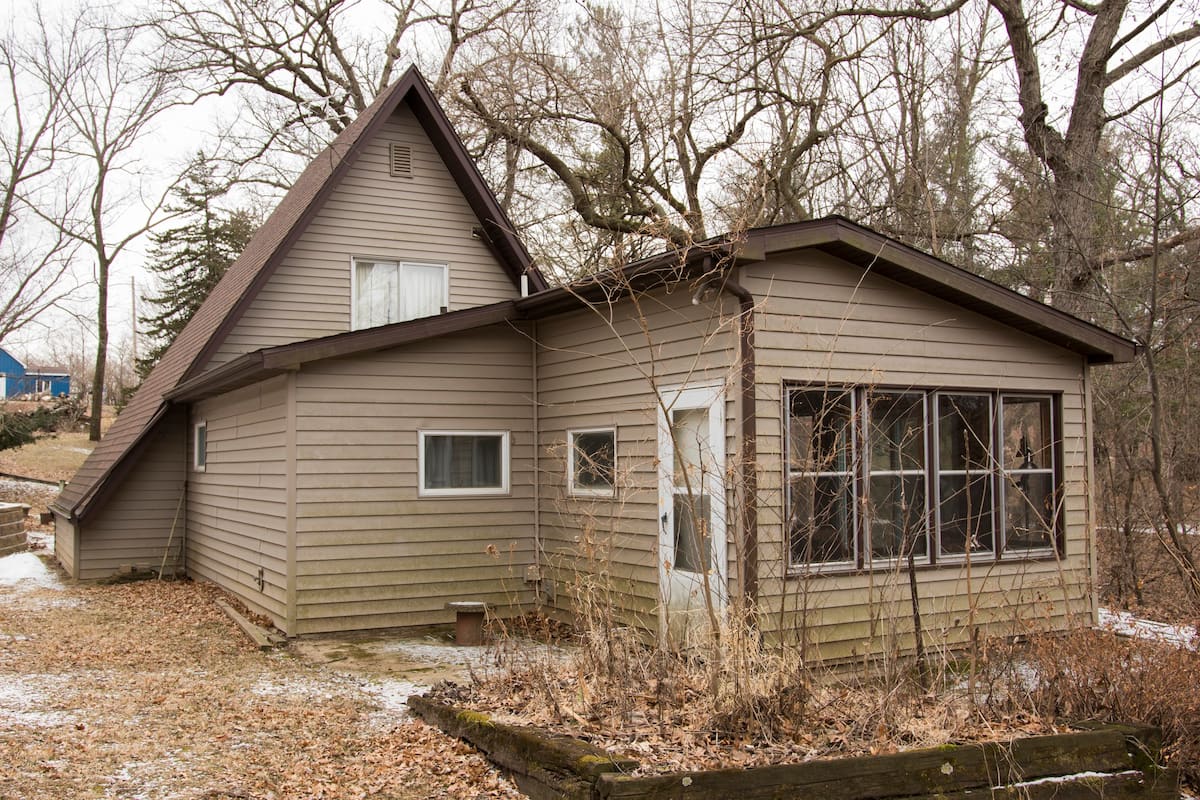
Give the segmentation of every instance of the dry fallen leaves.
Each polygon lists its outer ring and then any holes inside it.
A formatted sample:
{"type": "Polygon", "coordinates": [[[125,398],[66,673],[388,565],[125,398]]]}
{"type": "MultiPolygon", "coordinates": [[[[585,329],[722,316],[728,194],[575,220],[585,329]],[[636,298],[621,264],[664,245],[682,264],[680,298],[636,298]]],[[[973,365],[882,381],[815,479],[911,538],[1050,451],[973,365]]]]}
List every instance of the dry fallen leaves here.
{"type": "Polygon", "coordinates": [[[212,601],[217,590],[199,584],[146,582],[111,586],[78,586],[61,589],[0,587],[0,798],[128,797],[159,798],[514,798],[522,796],[473,749],[419,722],[381,709],[366,680],[278,654],[264,655],[251,646],[212,601]]]}

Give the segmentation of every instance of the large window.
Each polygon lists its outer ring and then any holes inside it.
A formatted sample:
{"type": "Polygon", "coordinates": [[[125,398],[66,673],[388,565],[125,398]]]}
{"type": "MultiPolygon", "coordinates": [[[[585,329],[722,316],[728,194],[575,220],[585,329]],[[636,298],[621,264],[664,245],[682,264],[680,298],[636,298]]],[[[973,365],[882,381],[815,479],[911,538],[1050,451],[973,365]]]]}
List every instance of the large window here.
{"type": "Polygon", "coordinates": [[[972,392],[892,390],[861,387],[797,387],[787,391],[787,460],[789,533],[791,564],[863,569],[909,559],[924,564],[1053,552],[1057,542],[1059,485],[1056,398],[1049,395],[972,392]]]}
{"type": "Polygon", "coordinates": [[[419,435],[419,452],[420,494],[426,496],[449,495],[502,494],[509,491],[509,437],[507,432],[479,431],[421,431],[419,435]]]}
{"type": "Polygon", "coordinates": [[[352,327],[357,330],[439,314],[448,309],[448,267],[442,264],[353,259],[353,312],[352,327]]]}

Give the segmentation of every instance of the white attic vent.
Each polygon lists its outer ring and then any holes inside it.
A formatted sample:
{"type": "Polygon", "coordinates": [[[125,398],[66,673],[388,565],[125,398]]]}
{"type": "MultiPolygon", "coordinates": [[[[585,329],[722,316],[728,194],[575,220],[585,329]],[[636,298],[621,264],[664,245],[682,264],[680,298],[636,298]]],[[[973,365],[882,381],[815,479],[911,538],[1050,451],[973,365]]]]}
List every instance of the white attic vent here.
{"type": "Polygon", "coordinates": [[[412,149],[410,145],[398,143],[391,143],[389,150],[389,172],[392,177],[412,177],[413,173],[412,160],[412,149]]]}

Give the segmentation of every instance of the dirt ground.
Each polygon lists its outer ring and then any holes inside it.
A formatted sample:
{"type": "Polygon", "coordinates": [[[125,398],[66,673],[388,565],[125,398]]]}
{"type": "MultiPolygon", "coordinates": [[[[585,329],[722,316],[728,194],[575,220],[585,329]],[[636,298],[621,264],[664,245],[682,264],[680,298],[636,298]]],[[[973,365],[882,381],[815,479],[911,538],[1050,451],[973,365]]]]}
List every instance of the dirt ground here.
{"type": "Polygon", "coordinates": [[[7,582],[0,566],[0,798],[43,800],[66,798],[203,798],[210,800],[241,798],[514,798],[522,796],[472,749],[408,717],[403,702],[412,684],[363,669],[339,670],[338,648],[327,648],[303,658],[285,651],[264,654],[254,648],[213,603],[214,589],[196,584],[145,582],[106,586],[65,586],[49,572],[7,582]]]}

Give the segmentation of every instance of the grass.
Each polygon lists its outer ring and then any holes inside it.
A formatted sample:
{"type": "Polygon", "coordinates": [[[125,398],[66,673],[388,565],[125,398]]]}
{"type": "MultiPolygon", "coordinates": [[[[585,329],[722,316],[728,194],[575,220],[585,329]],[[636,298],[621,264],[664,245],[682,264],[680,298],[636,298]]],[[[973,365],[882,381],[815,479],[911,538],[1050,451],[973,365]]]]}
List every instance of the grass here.
{"type": "Polygon", "coordinates": [[[89,441],[87,431],[47,434],[40,436],[33,444],[0,452],[0,472],[50,481],[69,480],[97,444],[89,441]]]}

